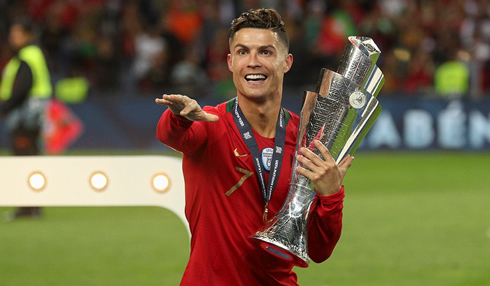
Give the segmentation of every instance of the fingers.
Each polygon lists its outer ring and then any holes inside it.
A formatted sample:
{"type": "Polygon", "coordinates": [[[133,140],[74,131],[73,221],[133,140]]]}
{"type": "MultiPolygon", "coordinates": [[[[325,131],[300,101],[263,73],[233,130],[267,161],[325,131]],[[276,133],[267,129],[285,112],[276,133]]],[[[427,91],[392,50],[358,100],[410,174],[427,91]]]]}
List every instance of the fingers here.
{"type": "Polygon", "coordinates": [[[162,102],[163,101],[169,104],[181,104],[186,105],[189,101],[193,100],[187,96],[178,94],[163,94],[161,99],[157,98],[157,100],[162,102]]]}
{"type": "Polygon", "coordinates": [[[348,155],[340,162],[338,166],[343,169],[347,170],[352,165],[352,161],[356,158],[352,157],[354,156],[348,155]]]}
{"type": "Polygon", "coordinates": [[[310,150],[306,148],[302,148],[298,151],[300,151],[300,155],[297,156],[297,160],[306,168],[312,170],[314,170],[319,166],[324,163],[317,155],[310,150]]]}
{"type": "MultiPolygon", "coordinates": [[[[307,148],[302,148],[300,151],[302,155],[313,161],[317,164],[325,162],[332,165],[336,163],[335,159],[332,156],[330,152],[319,140],[316,140],[313,142],[315,146],[320,152],[324,160],[324,161],[317,155],[307,148]]],[[[340,167],[344,165],[345,165],[346,168],[349,168],[351,164],[354,159],[355,158],[349,155],[348,155],[337,165],[340,167]]]]}
{"type": "Polygon", "coordinates": [[[304,147],[300,149],[300,155],[297,156],[297,160],[301,163],[302,166],[298,168],[305,170],[304,171],[303,175],[309,176],[316,173],[321,175],[329,170],[337,170],[334,172],[339,172],[342,178],[344,177],[348,169],[352,164],[354,157],[349,155],[344,158],[338,165],[335,160],[331,155],[328,149],[319,141],[315,139],[314,143],[315,147],[319,150],[323,158],[323,159],[319,156],[309,149],[304,147]]]}
{"type": "Polygon", "coordinates": [[[192,99],[187,96],[178,94],[171,94],[169,95],[165,94],[160,98],[155,99],[156,104],[165,105],[169,107],[169,108],[174,114],[179,115],[189,120],[194,121],[205,121],[214,122],[219,120],[219,117],[217,115],[206,113],[197,102],[196,100],[192,99]]]}
{"type": "Polygon", "coordinates": [[[330,165],[334,165],[335,161],[332,157],[329,151],[319,140],[315,140],[314,143],[315,147],[319,150],[324,159],[323,161],[317,154],[316,154],[307,148],[302,148],[300,149],[301,155],[303,155],[304,156],[300,162],[305,164],[310,169],[315,167],[316,166],[321,166],[326,163],[330,165]],[[305,156],[308,159],[308,160],[303,160],[305,156]],[[310,161],[311,163],[307,162],[310,161]]]}
{"type": "Polygon", "coordinates": [[[180,115],[194,121],[205,121],[214,122],[219,120],[219,117],[216,115],[207,113],[201,109],[200,105],[196,102],[198,101],[188,98],[183,100],[187,102],[184,108],[180,113],[180,115]]]}
{"type": "Polygon", "coordinates": [[[315,140],[314,143],[315,147],[319,150],[326,162],[327,162],[330,164],[336,163],[333,157],[331,155],[329,150],[325,147],[321,141],[317,140],[315,140]]]}
{"type": "Polygon", "coordinates": [[[164,99],[156,98],[155,101],[157,104],[162,105],[167,105],[171,104],[171,102],[164,99]]]}
{"type": "Polygon", "coordinates": [[[213,114],[205,113],[205,117],[204,120],[207,121],[211,122],[215,122],[219,120],[219,117],[218,116],[213,114]]]}
{"type": "Polygon", "coordinates": [[[185,96],[183,96],[181,101],[180,101],[184,106],[180,113],[181,116],[185,117],[189,114],[193,112],[197,112],[201,111],[201,107],[199,105],[196,100],[193,100],[185,96]]]}
{"type": "Polygon", "coordinates": [[[164,94],[163,93],[162,98],[156,98],[155,101],[157,104],[164,105],[168,106],[182,104],[180,105],[185,105],[185,100],[184,96],[180,95],[176,95],[172,94],[170,95],[164,94]]]}

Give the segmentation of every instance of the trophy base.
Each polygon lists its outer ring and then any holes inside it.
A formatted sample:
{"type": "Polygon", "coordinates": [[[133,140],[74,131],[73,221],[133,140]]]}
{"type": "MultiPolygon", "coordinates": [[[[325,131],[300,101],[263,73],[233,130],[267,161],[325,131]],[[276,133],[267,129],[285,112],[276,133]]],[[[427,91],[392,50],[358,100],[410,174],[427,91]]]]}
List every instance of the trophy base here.
{"type": "Polygon", "coordinates": [[[287,247],[283,245],[279,242],[272,240],[266,237],[255,235],[249,238],[254,241],[262,249],[280,259],[290,262],[296,266],[304,268],[307,268],[309,264],[309,259],[304,260],[287,249],[287,247]]]}

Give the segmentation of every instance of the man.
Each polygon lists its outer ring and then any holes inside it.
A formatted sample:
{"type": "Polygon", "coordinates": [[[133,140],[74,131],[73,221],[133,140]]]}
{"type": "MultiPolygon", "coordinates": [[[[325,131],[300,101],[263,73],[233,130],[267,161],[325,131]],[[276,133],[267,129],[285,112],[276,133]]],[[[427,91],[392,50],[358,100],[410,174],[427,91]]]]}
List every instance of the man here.
{"type": "MultiPolygon", "coordinates": [[[[230,31],[230,53],[227,60],[237,91],[237,97],[215,107],[200,107],[197,102],[184,95],[163,95],[156,103],[168,106],[157,125],[157,138],[165,144],[183,153],[183,170],[186,186],[186,214],[192,234],[190,259],[180,285],[297,285],[297,278],[291,262],[277,258],[256,245],[251,237],[264,223],[264,219],[271,218],[278,212],[284,203],[288,193],[299,120],[298,116],[281,107],[284,74],[291,68],[293,57],[288,51],[288,37],[279,14],[271,9],[257,9],[244,13],[233,21],[230,31]],[[275,172],[280,174],[278,179],[269,183],[269,175],[275,172]],[[258,172],[261,167],[254,164],[259,161],[266,171],[258,172]],[[254,143],[248,144],[243,141],[252,138],[254,143]]],[[[314,262],[322,262],[329,257],[340,236],[342,224],[343,179],[354,158],[349,156],[337,166],[327,149],[317,140],[315,145],[327,160],[323,160],[307,149],[303,148],[298,158],[309,170],[299,167],[298,171],[313,181],[317,194],[312,204],[308,228],[309,255],[314,262]]]]}
{"type": "MultiPolygon", "coordinates": [[[[42,121],[46,104],[52,93],[52,88],[49,73],[44,56],[40,48],[32,44],[34,36],[32,24],[27,20],[21,20],[16,22],[10,27],[9,42],[14,51],[14,55],[5,68],[2,75],[0,94],[0,100],[2,103],[0,107],[0,115],[5,121],[5,126],[9,131],[12,142],[12,151],[13,155],[38,155],[40,151],[38,145],[42,121]]],[[[9,214],[7,218],[8,220],[20,217],[41,217],[41,211],[39,207],[21,207],[13,214],[9,214]]]]}

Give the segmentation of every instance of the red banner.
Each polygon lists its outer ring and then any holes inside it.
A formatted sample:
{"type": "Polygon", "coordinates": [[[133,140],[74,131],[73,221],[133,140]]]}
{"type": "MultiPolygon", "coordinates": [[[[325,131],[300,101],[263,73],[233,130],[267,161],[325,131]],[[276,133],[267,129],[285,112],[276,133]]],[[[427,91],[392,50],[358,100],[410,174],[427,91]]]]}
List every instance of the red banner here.
{"type": "Polygon", "coordinates": [[[53,155],[61,154],[80,136],[83,131],[83,124],[77,116],[62,102],[56,99],[51,99],[46,108],[44,127],[41,134],[44,142],[44,150],[46,154],[53,155]]]}

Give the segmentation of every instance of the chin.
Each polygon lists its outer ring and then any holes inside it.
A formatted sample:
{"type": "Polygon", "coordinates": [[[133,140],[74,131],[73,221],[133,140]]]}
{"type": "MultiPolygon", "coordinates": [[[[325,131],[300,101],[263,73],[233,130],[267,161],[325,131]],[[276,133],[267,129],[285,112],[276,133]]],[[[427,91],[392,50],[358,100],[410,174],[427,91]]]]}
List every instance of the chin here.
{"type": "Polygon", "coordinates": [[[252,92],[249,91],[247,92],[242,93],[244,97],[245,97],[252,100],[265,100],[267,98],[265,94],[261,92],[256,92],[252,91],[252,92]]]}

